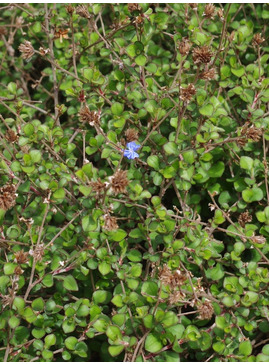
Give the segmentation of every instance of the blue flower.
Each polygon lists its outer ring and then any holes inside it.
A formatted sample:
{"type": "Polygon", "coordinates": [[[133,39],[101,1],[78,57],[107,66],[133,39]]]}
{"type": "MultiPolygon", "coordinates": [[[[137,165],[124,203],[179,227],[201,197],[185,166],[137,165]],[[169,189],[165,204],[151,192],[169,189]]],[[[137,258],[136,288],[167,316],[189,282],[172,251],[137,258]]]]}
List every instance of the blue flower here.
{"type": "Polygon", "coordinates": [[[128,143],[127,144],[127,149],[124,150],[124,156],[128,158],[129,159],[134,159],[139,157],[138,153],[135,152],[140,148],[140,145],[135,143],[136,142],[130,142],[128,143]]]}

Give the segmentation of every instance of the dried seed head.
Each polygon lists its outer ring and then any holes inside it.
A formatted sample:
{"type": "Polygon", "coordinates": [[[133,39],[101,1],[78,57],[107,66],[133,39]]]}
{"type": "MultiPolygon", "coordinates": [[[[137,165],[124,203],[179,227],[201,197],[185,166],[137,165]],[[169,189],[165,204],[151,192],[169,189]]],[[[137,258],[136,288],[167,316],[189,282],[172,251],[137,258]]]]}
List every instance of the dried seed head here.
{"type": "Polygon", "coordinates": [[[12,129],[8,129],[5,135],[6,140],[12,143],[16,142],[17,141],[19,137],[18,136],[12,129]]]}
{"type": "Polygon", "coordinates": [[[259,141],[263,133],[262,130],[258,128],[253,125],[252,124],[249,128],[249,124],[247,121],[243,127],[241,131],[241,135],[246,137],[247,139],[251,139],[252,141],[257,142],[259,141]]]}
{"type": "Polygon", "coordinates": [[[129,3],[128,6],[128,11],[131,13],[135,11],[141,11],[141,6],[137,3],[129,3]]]}
{"type": "Polygon", "coordinates": [[[18,276],[22,275],[24,271],[22,270],[20,266],[17,266],[14,271],[14,275],[17,276],[18,276]]]}
{"type": "Polygon", "coordinates": [[[193,10],[197,10],[198,6],[198,3],[189,3],[189,5],[193,10]]]}
{"type": "Polygon", "coordinates": [[[188,39],[184,38],[183,38],[181,42],[179,43],[178,50],[179,48],[179,53],[183,56],[189,55],[187,54],[189,53],[191,46],[191,44],[188,39]]]}
{"type": "Polygon", "coordinates": [[[72,15],[75,9],[74,8],[71,4],[70,4],[66,6],[66,11],[71,15],[72,15]]]}
{"type": "Polygon", "coordinates": [[[159,269],[159,278],[161,282],[165,285],[167,285],[172,289],[182,286],[187,279],[186,275],[181,272],[180,270],[175,270],[177,271],[173,272],[166,266],[168,265],[164,265],[163,268],[159,269]]]}
{"type": "Polygon", "coordinates": [[[209,19],[213,19],[215,14],[215,6],[212,4],[206,4],[205,9],[203,15],[204,17],[205,15],[205,18],[209,19]]]}
{"type": "Polygon", "coordinates": [[[4,210],[7,210],[14,206],[16,203],[15,199],[16,201],[17,194],[14,192],[16,192],[16,188],[15,185],[9,184],[11,185],[7,185],[0,188],[0,208],[4,210]]]}
{"type": "Polygon", "coordinates": [[[7,34],[7,30],[4,26],[0,26],[0,37],[2,35],[6,35],[7,34]]]}
{"type": "Polygon", "coordinates": [[[7,306],[11,306],[11,305],[13,301],[13,297],[10,295],[3,295],[1,301],[1,303],[4,309],[7,306]]]}
{"type": "Polygon", "coordinates": [[[171,305],[173,305],[183,300],[185,296],[186,295],[182,292],[180,291],[176,291],[174,292],[173,292],[169,295],[168,302],[171,305]]]}
{"type": "Polygon", "coordinates": [[[50,52],[49,48],[45,49],[42,47],[40,47],[39,50],[41,56],[45,56],[46,54],[50,52]]]}
{"type": "Polygon", "coordinates": [[[200,304],[198,308],[199,314],[198,318],[202,320],[209,319],[211,319],[214,313],[214,309],[211,302],[210,301],[206,299],[202,304],[200,304]]]}
{"type": "Polygon", "coordinates": [[[127,177],[127,171],[117,170],[114,175],[109,178],[111,188],[114,194],[124,193],[126,192],[126,188],[129,183],[129,181],[127,177]]]}
{"type": "Polygon", "coordinates": [[[102,182],[100,178],[99,177],[97,181],[92,181],[89,183],[92,188],[92,190],[98,194],[102,193],[106,188],[106,184],[102,182]]]}
{"type": "Polygon", "coordinates": [[[252,42],[255,47],[259,47],[265,40],[266,39],[262,37],[261,33],[258,33],[254,35],[253,38],[252,42]]]}
{"type": "Polygon", "coordinates": [[[245,224],[252,221],[252,215],[250,215],[248,210],[246,210],[246,211],[240,214],[238,220],[239,223],[241,227],[245,227],[245,224]]]}
{"type": "Polygon", "coordinates": [[[127,144],[128,142],[137,141],[138,139],[138,131],[132,128],[128,128],[125,132],[125,136],[127,144]]]}
{"type": "Polygon", "coordinates": [[[109,214],[105,214],[104,216],[104,220],[105,224],[104,225],[104,229],[110,231],[117,230],[119,227],[117,223],[117,219],[109,214]]]}
{"type": "Polygon", "coordinates": [[[29,252],[29,254],[32,255],[35,261],[42,261],[42,258],[44,254],[44,244],[42,244],[35,246],[34,252],[33,250],[31,250],[29,252]]]}
{"type": "Polygon", "coordinates": [[[200,74],[200,78],[206,80],[210,80],[214,79],[216,74],[215,72],[215,68],[212,68],[208,70],[203,72],[200,74]]]}
{"type": "Polygon", "coordinates": [[[235,35],[235,31],[232,31],[228,38],[229,42],[233,42],[235,35]]]}
{"type": "Polygon", "coordinates": [[[100,123],[100,119],[99,114],[95,111],[90,111],[88,107],[86,105],[82,107],[79,113],[79,117],[81,122],[83,123],[87,123],[92,126],[95,125],[99,125],[100,123]]]}
{"type": "Polygon", "coordinates": [[[78,5],[76,8],[76,13],[82,17],[84,18],[88,18],[86,19],[90,18],[90,14],[87,7],[84,5],[78,5]]]}
{"type": "Polygon", "coordinates": [[[213,55],[213,54],[209,46],[205,45],[206,46],[198,47],[194,48],[193,53],[192,51],[193,60],[195,64],[206,64],[210,62],[213,55]]]}
{"type": "Polygon", "coordinates": [[[29,59],[34,55],[35,51],[31,43],[31,42],[25,40],[23,44],[22,42],[19,47],[19,50],[22,54],[22,58],[27,60],[29,59]]]}
{"type": "Polygon", "coordinates": [[[251,239],[253,243],[261,244],[265,244],[266,242],[266,238],[263,236],[253,236],[251,239]]]}
{"type": "Polygon", "coordinates": [[[134,22],[135,24],[139,24],[138,25],[143,23],[144,22],[144,18],[140,15],[138,16],[136,16],[134,22]]]}
{"type": "Polygon", "coordinates": [[[69,29],[57,29],[56,31],[55,29],[54,38],[54,39],[58,39],[58,38],[60,39],[60,43],[64,42],[63,41],[63,39],[68,39],[68,33],[69,29]]]}
{"type": "Polygon", "coordinates": [[[193,84],[189,84],[186,88],[181,88],[180,97],[180,99],[187,103],[189,103],[194,95],[195,95],[196,91],[196,90],[193,84]]]}
{"type": "Polygon", "coordinates": [[[26,264],[28,261],[28,256],[29,256],[27,252],[25,252],[22,250],[19,251],[14,254],[15,256],[14,262],[15,262],[19,264],[26,264]]]}
{"type": "Polygon", "coordinates": [[[218,9],[217,14],[221,20],[222,22],[224,19],[224,13],[222,9],[220,9],[222,8],[218,9]]]}

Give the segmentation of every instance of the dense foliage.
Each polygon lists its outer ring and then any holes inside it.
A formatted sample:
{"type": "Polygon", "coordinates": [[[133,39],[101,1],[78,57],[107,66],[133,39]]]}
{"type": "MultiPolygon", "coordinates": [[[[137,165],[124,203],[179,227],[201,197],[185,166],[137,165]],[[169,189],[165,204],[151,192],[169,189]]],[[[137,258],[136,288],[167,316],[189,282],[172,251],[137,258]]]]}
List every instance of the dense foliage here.
{"type": "Polygon", "coordinates": [[[269,361],[269,294],[268,290],[269,232],[268,150],[269,130],[268,23],[269,4],[173,4],[0,4],[0,212],[0,361],[269,361]]]}

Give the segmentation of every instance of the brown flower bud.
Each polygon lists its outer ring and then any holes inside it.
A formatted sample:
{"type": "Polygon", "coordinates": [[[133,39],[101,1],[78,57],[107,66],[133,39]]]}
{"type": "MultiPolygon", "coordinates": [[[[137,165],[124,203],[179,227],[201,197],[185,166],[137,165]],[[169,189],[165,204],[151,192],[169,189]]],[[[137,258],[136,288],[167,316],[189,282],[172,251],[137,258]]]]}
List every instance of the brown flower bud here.
{"type": "Polygon", "coordinates": [[[189,5],[193,10],[197,10],[198,6],[198,3],[189,3],[189,5]]]}
{"type": "Polygon", "coordinates": [[[104,225],[104,229],[110,231],[117,230],[119,227],[117,223],[117,219],[114,217],[113,217],[109,214],[105,214],[104,217],[105,224],[104,225]]]}
{"type": "Polygon", "coordinates": [[[22,42],[19,47],[19,50],[22,54],[22,58],[27,60],[29,59],[34,55],[35,51],[31,43],[31,42],[25,40],[23,44],[22,42]]]}
{"type": "Polygon", "coordinates": [[[5,137],[9,142],[13,143],[17,141],[19,137],[18,136],[12,129],[8,129],[5,135],[5,137]]]}
{"type": "Polygon", "coordinates": [[[138,139],[138,131],[132,128],[128,128],[125,132],[125,137],[128,144],[128,142],[137,141],[138,139]]]}
{"type": "Polygon", "coordinates": [[[251,222],[252,220],[252,216],[250,215],[248,210],[246,210],[246,211],[240,214],[238,220],[239,223],[241,227],[245,227],[245,225],[247,222],[251,222]]]}
{"type": "Polygon", "coordinates": [[[195,95],[196,91],[196,90],[193,84],[189,84],[186,88],[181,88],[180,95],[180,99],[187,103],[189,103],[194,95],[195,95]]]}
{"type": "Polygon", "coordinates": [[[83,106],[80,111],[79,114],[80,121],[83,123],[87,123],[92,126],[95,125],[99,125],[100,123],[100,119],[99,114],[95,111],[90,111],[88,107],[89,106],[83,106]]]}
{"type": "Polygon", "coordinates": [[[261,34],[262,33],[258,33],[254,35],[253,38],[252,42],[254,46],[259,47],[265,40],[266,39],[262,37],[261,34]]]}
{"type": "Polygon", "coordinates": [[[206,4],[205,9],[203,15],[204,17],[205,15],[205,18],[209,19],[213,19],[215,14],[215,6],[212,4],[206,4]]]}
{"type": "Polygon", "coordinates": [[[141,11],[141,6],[137,3],[129,3],[128,6],[128,11],[131,13],[135,11],[141,11]]]}
{"type": "Polygon", "coordinates": [[[210,62],[213,55],[213,54],[210,48],[206,45],[204,46],[195,48],[192,53],[194,63],[197,64],[206,64],[210,62]]]}
{"type": "Polygon", "coordinates": [[[179,53],[183,56],[188,55],[189,52],[191,47],[191,44],[188,39],[184,38],[183,38],[181,42],[180,42],[178,47],[179,51],[179,53]]]}
{"type": "Polygon", "coordinates": [[[14,206],[16,203],[15,199],[16,201],[17,194],[15,193],[16,189],[15,185],[9,184],[11,185],[2,186],[4,187],[0,188],[0,208],[4,210],[7,210],[14,206]]]}
{"type": "Polygon", "coordinates": [[[206,299],[198,308],[199,314],[198,318],[202,320],[209,319],[213,316],[214,312],[214,309],[211,302],[210,301],[206,299]]]}
{"type": "Polygon", "coordinates": [[[266,242],[266,238],[263,236],[253,236],[251,239],[253,243],[260,244],[265,244],[266,242]]]}
{"type": "Polygon", "coordinates": [[[84,5],[78,5],[76,8],[76,13],[82,17],[84,18],[88,18],[86,19],[90,18],[90,14],[87,7],[84,5]]]}
{"type": "Polygon", "coordinates": [[[212,68],[206,71],[204,71],[200,74],[200,78],[206,80],[210,80],[214,79],[216,74],[215,73],[215,68],[212,68]]]}
{"type": "Polygon", "coordinates": [[[112,192],[115,194],[124,193],[126,192],[126,188],[129,183],[129,181],[127,177],[127,171],[117,170],[113,176],[109,177],[109,180],[112,192]]]}
{"type": "Polygon", "coordinates": [[[19,251],[14,254],[15,256],[14,262],[17,262],[19,264],[26,264],[28,261],[28,257],[29,257],[28,253],[23,251],[24,250],[21,250],[19,251]]]}
{"type": "Polygon", "coordinates": [[[92,188],[92,190],[98,194],[102,193],[106,188],[106,184],[102,182],[100,178],[99,177],[97,181],[92,181],[89,183],[92,188]]]}

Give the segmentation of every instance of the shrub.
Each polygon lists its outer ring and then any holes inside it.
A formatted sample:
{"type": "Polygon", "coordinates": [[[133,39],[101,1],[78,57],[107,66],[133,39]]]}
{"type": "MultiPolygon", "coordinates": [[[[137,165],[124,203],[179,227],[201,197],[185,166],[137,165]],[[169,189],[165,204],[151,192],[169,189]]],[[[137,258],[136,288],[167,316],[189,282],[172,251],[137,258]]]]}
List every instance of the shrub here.
{"type": "Polygon", "coordinates": [[[269,361],[268,343],[268,262],[269,212],[268,167],[269,113],[267,20],[269,15],[268,4],[133,4],[89,4],[77,5],[51,4],[1,4],[0,119],[0,217],[1,221],[0,292],[0,359],[7,361],[269,361]]]}

